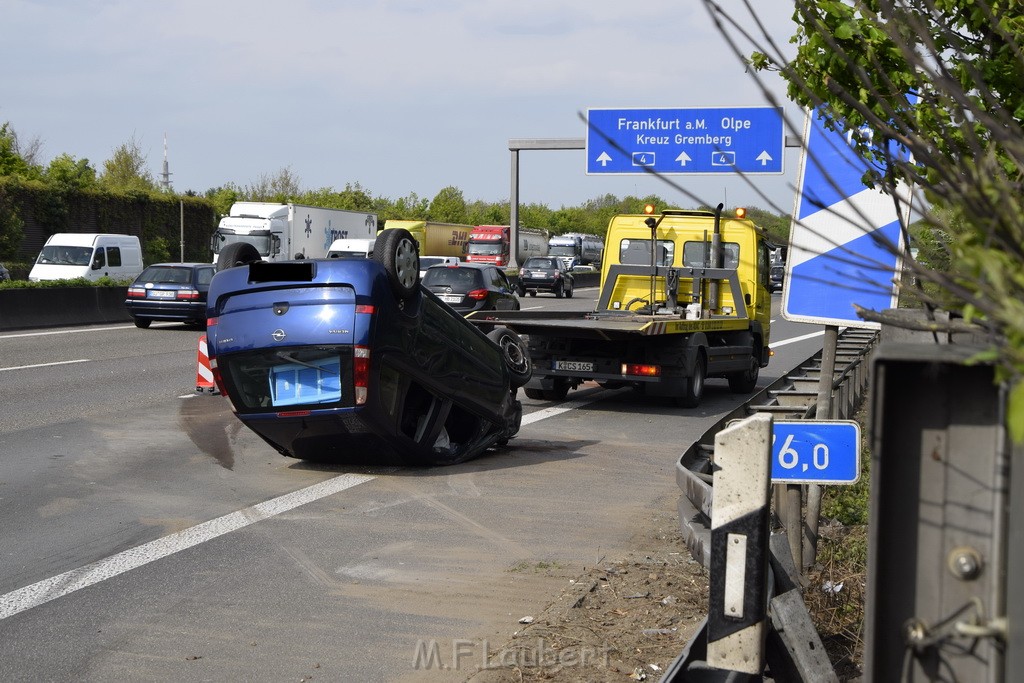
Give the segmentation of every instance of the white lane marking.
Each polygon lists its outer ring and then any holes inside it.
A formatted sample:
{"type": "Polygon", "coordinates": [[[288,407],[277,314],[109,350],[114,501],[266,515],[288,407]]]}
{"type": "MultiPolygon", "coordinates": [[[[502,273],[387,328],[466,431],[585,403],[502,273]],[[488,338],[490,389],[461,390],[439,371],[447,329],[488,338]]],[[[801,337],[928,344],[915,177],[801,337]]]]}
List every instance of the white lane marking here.
{"type": "Polygon", "coordinates": [[[556,406],[543,409],[532,413],[522,418],[521,425],[525,426],[572,410],[602,399],[611,394],[607,391],[602,391],[597,394],[589,398],[564,402],[556,406]]]}
{"type": "Polygon", "coordinates": [[[0,368],[0,372],[13,370],[17,370],[38,368],[62,365],[81,363],[90,361],[90,359],[77,359],[75,360],[65,361],[45,363],[31,365],[4,367],[6,368],[0,368]]]}
{"type": "MultiPolygon", "coordinates": [[[[32,332],[0,335],[0,339],[7,339],[28,337],[58,335],[63,334],[74,334],[91,332],[130,329],[135,329],[135,324],[127,325],[100,327],[93,327],[32,332]]],[[[160,327],[181,324],[171,322],[154,322],[153,325],[160,327]]]]}
{"type": "Polygon", "coordinates": [[[811,333],[796,337],[791,338],[777,342],[770,343],[770,348],[779,347],[824,335],[824,330],[822,330],[817,332],[811,333]]]}
{"type": "Polygon", "coordinates": [[[0,621],[24,611],[189,548],[308,503],[372,480],[372,476],[348,473],[197,525],[87,565],[0,596],[0,621]]]}

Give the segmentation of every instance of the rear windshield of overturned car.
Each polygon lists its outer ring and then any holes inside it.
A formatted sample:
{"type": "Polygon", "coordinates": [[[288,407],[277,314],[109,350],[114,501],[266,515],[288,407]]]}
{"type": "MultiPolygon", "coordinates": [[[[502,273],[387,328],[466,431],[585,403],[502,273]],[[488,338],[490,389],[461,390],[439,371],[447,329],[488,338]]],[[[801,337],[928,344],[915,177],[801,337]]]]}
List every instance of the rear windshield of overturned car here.
{"type": "Polygon", "coordinates": [[[277,411],[281,409],[343,407],[354,406],[354,385],[352,375],[352,347],[348,345],[330,345],[273,349],[235,354],[221,357],[218,364],[229,393],[239,408],[248,412],[277,411]]]}

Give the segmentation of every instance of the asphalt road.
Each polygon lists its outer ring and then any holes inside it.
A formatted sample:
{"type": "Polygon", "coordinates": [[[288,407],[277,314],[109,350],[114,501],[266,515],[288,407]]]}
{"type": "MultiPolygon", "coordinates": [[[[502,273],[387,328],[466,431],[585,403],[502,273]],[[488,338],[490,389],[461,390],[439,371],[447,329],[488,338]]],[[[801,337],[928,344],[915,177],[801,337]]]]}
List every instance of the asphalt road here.
{"type": "MultiPolygon", "coordinates": [[[[622,554],[641,515],[676,509],[675,463],[683,450],[744,398],[730,393],[724,380],[709,380],[702,406],[688,410],[595,386],[571,393],[561,404],[524,399],[524,426],[509,446],[468,463],[445,468],[411,469],[376,462],[371,452],[352,465],[313,465],[280,456],[234,418],[224,398],[194,395],[197,331],[169,324],[144,330],[120,326],[0,334],[0,661],[0,679],[70,681],[149,680],[262,680],[463,681],[519,627],[519,618],[540,611],[581,569],[622,554]]],[[[762,386],[812,355],[821,345],[820,328],[776,320],[772,335],[776,356],[760,377],[762,386]]],[[[592,308],[594,288],[570,300],[527,298],[523,307],[592,308]]]]}

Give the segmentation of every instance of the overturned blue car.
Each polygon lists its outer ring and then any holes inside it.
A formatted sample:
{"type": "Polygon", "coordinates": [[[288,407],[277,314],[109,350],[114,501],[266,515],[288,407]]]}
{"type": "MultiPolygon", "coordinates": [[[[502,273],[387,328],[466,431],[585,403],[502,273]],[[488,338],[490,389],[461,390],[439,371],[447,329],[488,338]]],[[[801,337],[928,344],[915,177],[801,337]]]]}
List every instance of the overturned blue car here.
{"type": "Polygon", "coordinates": [[[533,372],[522,339],[503,326],[485,333],[420,285],[417,243],[405,229],[385,230],[377,240],[372,259],[320,259],[264,263],[250,244],[231,245],[232,254],[224,254],[209,289],[207,343],[215,380],[241,421],[283,455],[314,460],[400,461],[420,465],[452,464],[476,457],[492,446],[506,444],[519,430],[523,410],[516,393],[533,372]]]}

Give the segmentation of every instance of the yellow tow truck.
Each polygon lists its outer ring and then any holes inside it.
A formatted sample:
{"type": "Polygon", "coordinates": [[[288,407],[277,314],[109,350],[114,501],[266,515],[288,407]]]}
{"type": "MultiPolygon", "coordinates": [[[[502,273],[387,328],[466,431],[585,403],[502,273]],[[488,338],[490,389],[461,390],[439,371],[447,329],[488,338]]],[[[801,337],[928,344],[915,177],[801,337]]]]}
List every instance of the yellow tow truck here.
{"type": "Polygon", "coordinates": [[[560,400],[585,381],[594,381],[607,388],[630,386],[645,395],[669,398],[685,408],[699,405],[707,377],[725,377],[733,393],[751,393],[756,385],[760,368],[767,365],[771,353],[769,347],[771,295],[769,287],[770,245],[763,230],[748,219],[740,208],[735,216],[723,216],[721,204],[714,211],[664,210],[657,216],[649,205],[644,214],[615,215],[610,221],[605,241],[605,258],[602,264],[599,299],[592,312],[528,311],[477,312],[468,317],[477,324],[504,325],[526,338],[534,375],[524,389],[528,398],[560,400]]]}

